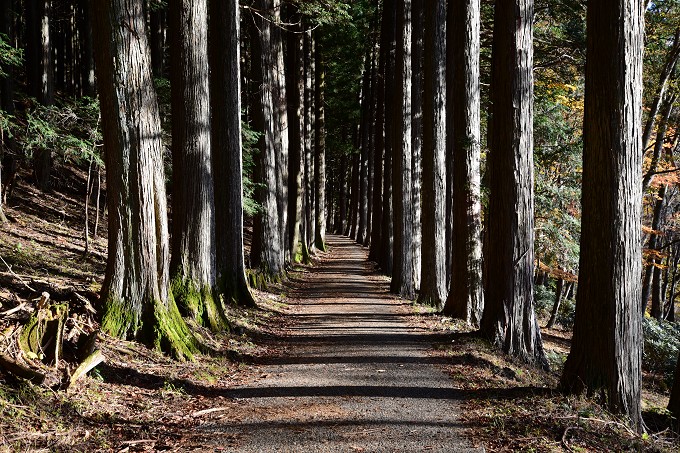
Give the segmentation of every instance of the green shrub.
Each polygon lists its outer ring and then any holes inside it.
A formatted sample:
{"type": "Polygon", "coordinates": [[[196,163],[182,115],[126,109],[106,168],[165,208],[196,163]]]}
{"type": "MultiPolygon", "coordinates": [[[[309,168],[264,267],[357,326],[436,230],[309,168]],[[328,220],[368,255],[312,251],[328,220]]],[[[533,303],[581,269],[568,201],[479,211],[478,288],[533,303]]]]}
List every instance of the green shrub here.
{"type": "Polygon", "coordinates": [[[680,324],[666,321],[658,321],[652,318],[645,317],[642,324],[643,328],[644,343],[643,358],[643,365],[644,369],[654,372],[663,373],[668,383],[672,382],[673,375],[677,362],[680,345],[680,324]]]}
{"type": "Polygon", "coordinates": [[[555,291],[552,286],[534,285],[534,300],[535,310],[539,318],[549,316],[555,300],[555,291]]]}

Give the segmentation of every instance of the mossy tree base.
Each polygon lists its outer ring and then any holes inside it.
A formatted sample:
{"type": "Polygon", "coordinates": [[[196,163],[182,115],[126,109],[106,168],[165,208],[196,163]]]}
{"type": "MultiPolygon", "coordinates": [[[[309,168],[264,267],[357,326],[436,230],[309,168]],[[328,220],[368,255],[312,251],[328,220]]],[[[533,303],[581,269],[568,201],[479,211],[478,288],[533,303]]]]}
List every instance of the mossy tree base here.
{"type": "Polygon", "coordinates": [[[107,301],[101,323],[102,331],[118,338],[137,340],[146,345],[168,354],[179,360],[193,360],[194,355],[200,351],[201,347],[181,315],[172,295],[166,305],[160,301],[153,301],[142,305],[147,308],[143,314],[134,312],[124,300],[111,298],[107,301]]]}
{"type": "Polygon", "coordinates": [[[181,314],[191,318],[199,324],[216,332],[226,329],[228,326],[223,308],[219,302],[219,298],[215,290],[207,286],[199,290],[195,284],[189,280],[183,280],[179,278],[175,278],[172,282],[171,287],[171,291],[181,314]]]}
{"type": "Polygon", "coordinates": [[[282,272],[277,274],[272,273],[262,270],[254,270],[252,269],[247,271],[247,275],[248,281],[251,287],[261,290],[266,291],[269,284],[276,284],[280,283],[286,279],[286,273],[282,272]]]}

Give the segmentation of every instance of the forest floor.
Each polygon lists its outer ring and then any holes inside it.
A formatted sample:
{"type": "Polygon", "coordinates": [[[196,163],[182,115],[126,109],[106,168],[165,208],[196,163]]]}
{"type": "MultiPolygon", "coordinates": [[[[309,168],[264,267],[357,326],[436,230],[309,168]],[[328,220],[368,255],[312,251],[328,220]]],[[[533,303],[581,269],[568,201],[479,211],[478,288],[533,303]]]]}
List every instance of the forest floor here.
{"type": "MultiPolygon", "coordinates": [[[[177,362],[137,344],[100,336],[100,346],[107,360],[67,390],[18,380],[0,370],[0,451],[359,451],[623,451],[679,451],[680,442],[668,429],[664,409],[668,395],[648,374],[645,379],[644,408],[648,434],[634,434],[591,399],[567,397],[555,391],[561,365],[569,349],[570,333],[556,329],[542,332],[554,370],[547,373],[506,358],[459,323],[389,294],[389,283],[366,258],[366,250],[345,238],[330,236],[330,252],[317,254],[312,265],[293,268],[286,283],[255,292],[258,309],[229,308],[230,331],[215,335],[193,326],[217,352],[214,356],[198,356],[194,362],[177,362]]],[[[103,280],[106,251],[106,217],[100,219],[99,239],[91,241],[89,254],[84,255],[83,174],[63,172],[53,192],[44,195],[21,180],[5,210],[11,222],[0,232],[0,344],[5,354],[14,348],[17,328],[34,309],[41,292],[48,291],[54,300],[72,303],[71,331],[96,327],[96,321],[85,317],[78,305],[85,297],[98,307],[97,293],[103,280]]]]}

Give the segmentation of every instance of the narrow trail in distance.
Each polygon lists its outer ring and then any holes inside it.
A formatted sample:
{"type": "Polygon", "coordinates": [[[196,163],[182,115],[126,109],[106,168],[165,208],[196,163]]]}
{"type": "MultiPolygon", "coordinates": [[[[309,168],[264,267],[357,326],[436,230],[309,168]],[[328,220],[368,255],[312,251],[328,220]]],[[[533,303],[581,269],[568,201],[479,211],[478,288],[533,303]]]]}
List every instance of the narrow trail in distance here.
{"type": "Polygon", "coordinates": [[[406,452],[425,451],[442,452],[475,451],[462,437],[463,428],[459,420],[461,395],[452,386],[451,378],[436,365],[443,359],[427,355],[427,351],[434,340],[432,334],[409,325],[406,320],[410,312],[409,303],[390,295],[388,281],[376,272],[372,263],[367,262],[367,250],[346,237],[328,236],[331,251],[320,258],[317,264],[292,282],[291,300],[297,301],[288,334],[280,340],[285,352],[279,356],[265,358],[260,361],[262,380],[226,392],[241,406],[237,416],[210,420],[198,428],[206,434],[212,432],[217,443],[219,438],[228,439],[223,446],[241,452],[406,452]]]}

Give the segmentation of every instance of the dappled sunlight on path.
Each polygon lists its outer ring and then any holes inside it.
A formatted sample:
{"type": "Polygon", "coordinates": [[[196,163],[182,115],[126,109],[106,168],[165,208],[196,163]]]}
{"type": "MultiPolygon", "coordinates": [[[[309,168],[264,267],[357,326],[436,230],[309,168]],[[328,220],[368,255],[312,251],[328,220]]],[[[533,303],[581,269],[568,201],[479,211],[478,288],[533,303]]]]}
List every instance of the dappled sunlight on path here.
{"type": "Polygon", "coordinates": [[[287,335],[282,339],[284,354],[259,359],[262,379],[250,385],[227,390],[224,395],[234,399],[242,406],[236,419],[225,413],[223,418],[208,419],[200,429],[215,434],[216,443],[221,436],[230,439],[230,446],[242,452],[281,451],[472,451],[462,439],[463,426],[459,420],[459,403],[465,394],[453,389],[447,375],[436,366],[443,359],[427,355],[427,350],[438,336],[408,324],[409,303],[390,295],[388,281],[376,273],[373,264],[368,262],[366,249],[343,237],[329,236],[331,251],[320,258],[315,266],[293,278],[290,296],[297,303],[287,335]]]}

